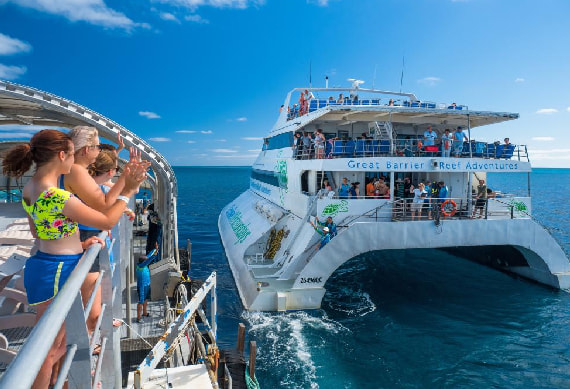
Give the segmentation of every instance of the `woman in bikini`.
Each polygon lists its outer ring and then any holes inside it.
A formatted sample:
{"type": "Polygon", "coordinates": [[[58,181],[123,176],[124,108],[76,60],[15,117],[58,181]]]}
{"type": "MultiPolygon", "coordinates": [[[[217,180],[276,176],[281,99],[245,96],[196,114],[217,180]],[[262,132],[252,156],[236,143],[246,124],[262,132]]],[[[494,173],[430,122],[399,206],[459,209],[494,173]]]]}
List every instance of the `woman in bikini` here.
{"type": "MultiPolygon", "coordinates": [[[[53,130],[42,130],[32,137],[29,144],[15,146],[6,155],[3,161],[3,173],[8,176],[19,177],[28,171],[35,162],[36,170],[33,176],[24,187],[22,193],[22,204],[27,213],[32,234],[36,237],[37,253],[28,259],[24,272],[24,279],[29,305],[34,306],[36,310],[36,322],[40,319],[57,293],[62,287],[83,254],[83,250],[94,243],[102,243],[99,238],[93,237],[82,243],[79,236],[78,222],[106,230],[112,228],[124,211],[129,198],[135,194],[140,184],[146,177],[147,164],[132,164],[125,169],[124,185],[115,203],[103,213],[94,210],[67,191],[58,187],[59,176],[70,173],[74,160],[75,149],[70,137],[61,131],[53,130]]],[[[62,326],[43,363],[32,387],[36,389],[47,389],[52,382],[52,369],[65,353],[66,347],[64,326],[62,326]]]]}

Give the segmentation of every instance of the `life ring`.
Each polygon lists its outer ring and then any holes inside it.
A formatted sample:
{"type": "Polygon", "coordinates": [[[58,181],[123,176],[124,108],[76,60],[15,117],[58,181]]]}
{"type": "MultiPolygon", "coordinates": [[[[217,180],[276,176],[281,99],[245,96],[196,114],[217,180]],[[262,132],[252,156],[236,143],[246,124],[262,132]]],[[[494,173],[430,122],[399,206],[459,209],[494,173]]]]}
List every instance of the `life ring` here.
{"type": "Polygon", "coordinates": [[[457,207],[456,203],[452,200],[448,199],[442,203],[441,208],[442,213],[445,217],[452,216],[456,213],[457,209],[457,207]],[[451,207],[451,211],[447,211],[448,207],[448,204],[451,204],[452,208],[451,207]]]}

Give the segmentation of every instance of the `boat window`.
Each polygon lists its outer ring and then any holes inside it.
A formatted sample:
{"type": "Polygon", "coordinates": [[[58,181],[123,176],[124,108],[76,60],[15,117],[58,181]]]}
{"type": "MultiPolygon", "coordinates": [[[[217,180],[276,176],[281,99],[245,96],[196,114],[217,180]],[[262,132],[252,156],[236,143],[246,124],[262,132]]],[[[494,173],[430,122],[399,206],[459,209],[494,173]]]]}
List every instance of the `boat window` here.
{"type": "Polygon", "coordinates": [[[293,143],[293,132],[288,132],[286,133],[277,135],[266,139],[267,143],[264,146],[264,150],[271,150],[284,148],[288,147],[292,147],[293,143]]]}
{"type": "Polygon", "coordinates": [[[279,187],[279,185],[278,178],[275,176],[273,171],[268,171],[262,170],[252,169],[251,176],[251,178],[265,183],[271,185],[278,187],[279,187]]]}

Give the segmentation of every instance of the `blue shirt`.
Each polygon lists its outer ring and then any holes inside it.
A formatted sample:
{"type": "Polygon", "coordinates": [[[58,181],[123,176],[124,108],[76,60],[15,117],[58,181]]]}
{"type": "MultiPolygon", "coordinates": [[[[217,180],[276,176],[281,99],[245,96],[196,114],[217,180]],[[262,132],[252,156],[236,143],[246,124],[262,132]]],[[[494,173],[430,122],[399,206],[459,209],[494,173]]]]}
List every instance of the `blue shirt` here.
{"type": "Polygon", "coordinates": [[[157,258],[158,251],[154,248],[148,255],[147,253],[147,258],[144,262],[140,263],[136,266],[137,284],[139,286],[143,286],[150,285],[150,271],[148,265],[154,262],[157,258]]]}
{"type": "Polygon", "coordinates": [[[349,194],[349,188],[350,188],[348,184],[342,184],[338,191],[338,196],[342,198],[347,198],[349,194]]]}
{"type": "Polygon", "coordinates": [[[429,130],[424,133],[424,137],[425,141],[424,140],[424,145],[428,146],[432,146],[435,144],[433,140],[437,138],[437,134],[432,130],[430,134],[429,130]]]}
{"type": "Polygon", "coordinates": [[[439,199],[443,200],[447,198],[448,194],[448,191],[447,186],[442,186],[444,187],[440,187],[439,192],[439,199]]]}

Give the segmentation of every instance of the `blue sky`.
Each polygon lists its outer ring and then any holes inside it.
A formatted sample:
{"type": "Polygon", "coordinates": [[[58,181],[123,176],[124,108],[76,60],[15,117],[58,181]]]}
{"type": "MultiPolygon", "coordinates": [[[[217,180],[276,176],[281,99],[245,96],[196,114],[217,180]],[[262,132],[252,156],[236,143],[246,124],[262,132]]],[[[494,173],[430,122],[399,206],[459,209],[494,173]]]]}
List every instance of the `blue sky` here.
{"type": "MultiPolygon", "coordinates": [[[[0,0],[0,77],[66,97],[115,120],[148,141],[174,165],[251,165],[266,135],[278,116],[278,109],[290,88],[308,86],[310,62],[313,86],[324,86],[324,77],[328,74],[331,86],[347,86],[349,76],[365,80],[364,86],[399,91],[402,60],[405,56],[403,90],[415,93],[422,100],[464,103],[472,109],[518,112],[520,120],[476,130],[474,137],[491,142],[509,136],[513,143],[529,145],[533,166],[570,168],[570,143],[567,135],[570,125],[570,54],[567,43],[570,35],[570,0],[519,1],[515,0],[153,0],[0,0]]],[[[22,128],[0,129],[0,138],[9,132],[26,133],[22,128]]]]}

